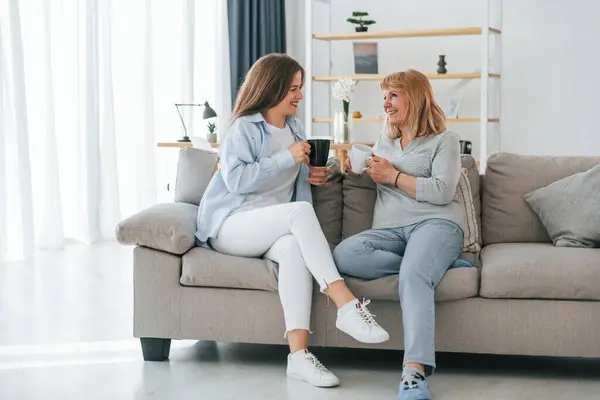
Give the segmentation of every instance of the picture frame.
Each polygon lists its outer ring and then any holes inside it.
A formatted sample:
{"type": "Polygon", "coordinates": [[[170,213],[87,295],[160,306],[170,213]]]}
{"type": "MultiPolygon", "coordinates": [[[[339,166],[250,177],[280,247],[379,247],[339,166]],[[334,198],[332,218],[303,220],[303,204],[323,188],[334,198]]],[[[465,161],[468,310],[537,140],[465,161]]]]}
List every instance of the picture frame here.
{"type": "Polygon", "coordinates": [[[448,102],[444,104],[442,108],[447,119],[448,118],[458,118],[458,115],[459,111],[462,101],[462,96],[454,95],[456,96],[452,96],[448,102]]]}
{"type": "Polygon", "coordinates": [[[353,42],[354,62],[354,70],[355,74],[378,74],[378,42],[353,42]]]}

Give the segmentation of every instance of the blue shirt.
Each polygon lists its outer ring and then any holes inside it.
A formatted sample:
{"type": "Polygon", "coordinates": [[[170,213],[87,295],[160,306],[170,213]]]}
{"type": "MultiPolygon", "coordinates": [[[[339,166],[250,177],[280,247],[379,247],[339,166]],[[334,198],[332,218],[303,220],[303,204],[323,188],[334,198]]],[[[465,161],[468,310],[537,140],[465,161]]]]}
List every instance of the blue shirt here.
{"type": "MultiPolygon", "coordinates": [[[[271,180],[276,178],[288,169],[294,167],[295,163],[293,156],[287,149],[274,153],[273,148],[273,138],[261,113],[237,118],[229,127],[227,138],[221,147],[219,164],[219,168],[211,180],[202,198],[198,211],[196,236],[201,245],[205,245],[209,238],[216,238],[224,221],[235,209],[241,205],[249,194],[260,190],[271,180]]],[[[305,201],[312,204],[312,197],[310,184],[307,180],[309,176],[309,167],[302,163],[296,180],[292,201],[305,201]]],[[[285,121],[289,126],[296,142],[306,140],[302,125],[296,117],[288,116],[285,121]]]]}

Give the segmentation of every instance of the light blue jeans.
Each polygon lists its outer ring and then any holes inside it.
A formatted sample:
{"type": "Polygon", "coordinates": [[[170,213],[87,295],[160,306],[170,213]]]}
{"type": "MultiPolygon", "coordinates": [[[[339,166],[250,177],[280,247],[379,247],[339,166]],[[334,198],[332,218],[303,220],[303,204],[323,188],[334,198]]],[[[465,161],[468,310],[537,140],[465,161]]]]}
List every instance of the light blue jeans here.
{"type": "Polygon", "coordinates": [[[450,266],[458,257],[461,251],[463,240],[463,231],[456,223],[442,219],[429,219],[413,225],[397,228],[372,229],[348,238],[340,243],[334,250],[334,257],[338,270],[344,274],[366,280],[372,280],[386,276],[399,274],[399,295],[402,311],[402,318],[404,330],[404,364],[413,362],[425,365],[425,374],[430,375],[435,367],[434,333],[435,329],[434,294],[437,286],[450,266]]]}

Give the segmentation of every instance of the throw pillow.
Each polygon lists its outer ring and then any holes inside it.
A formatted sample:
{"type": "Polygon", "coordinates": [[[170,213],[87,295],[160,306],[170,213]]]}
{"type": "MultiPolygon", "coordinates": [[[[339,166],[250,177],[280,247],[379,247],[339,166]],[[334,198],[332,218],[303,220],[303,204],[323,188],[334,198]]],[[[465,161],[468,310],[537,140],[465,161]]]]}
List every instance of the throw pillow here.
{"type": "Polygon", "coordinates": [[[340,161],[336,158],[329,158],[327,165],[331,170],[326,184],[319,187],[311,185],[314,210],[321,226],[324,234],[332,250],[341,240],[343,206],[342,183],[342,174],[340,170],[340,161]]]}
{"type": "Polygon", "coordinates": [[[600,164],[586,171],[569,176],[554,182],[544,187],[525,194],[524,199],[538,216],[556,247],[600,247],[600,164]]]}
{"type": "Polygon", "coordinates": [[[481,249],[480,242],[481,242],[474,201],[470,182],[468,176],[467,168],[461,168],[461,173],[457,190],[457,195],[462,208],[465,221],[464,226],[464,235],[462,252],[478,253],[481,249]]]}
{"type": "Polygon", "coordinates": [[[179,255],[186,253],[189,249],[195,246],[196,218],[198,211],[198,206],[184,203],[165,203],[155,205],[129,217],[119,223],[116,229],[116,236],[119,243],[124,244],[142,246],[179,255]]]}
{"type": "Polygon", "coordinates": [[[344,205],[343,209],[342,240],[372,228],[374,207],[377,197],[377,187],[368,174],[357,176],[345,174],[343,182],[343,201],[344,205]]]}
{"type": "Polygon", "coordinates": [[[218,154],[214,152],[189,147],[184,148],[180,151],[178,160],[175,192],[174,201],[199,205],[203,195],[211,179],[218,161],[218,154]]]}

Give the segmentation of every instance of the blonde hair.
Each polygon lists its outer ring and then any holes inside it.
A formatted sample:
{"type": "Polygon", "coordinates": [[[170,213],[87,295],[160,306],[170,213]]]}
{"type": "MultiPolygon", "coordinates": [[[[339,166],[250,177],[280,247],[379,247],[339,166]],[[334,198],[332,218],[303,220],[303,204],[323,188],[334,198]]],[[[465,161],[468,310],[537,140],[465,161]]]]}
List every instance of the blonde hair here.
{"type": "MultiPolygon", "coordinates": [[[[380,85],[381,90],[397,90],[401,92],[406,96],[408,107],[406,117],[406,125],[408,128],[408,138],[412,140],[417,137],[423,137],[432,134],[438,134],[443,133],[446,129],[446,117],[440,106],[435,101],[432,86],[425,75],[415,70],[407,70],[409,71],[393,73],[384,78],[380,85]]],[[[393,125],[386,119],[387,130],[388,134],[391,139],[397,139],[403,135],[401,128],[393,125]]]]}
{"type": "Polygon", "coordinates": [[[296,73],[300,72],[302,76],[302,85],[304,82],[304,70],[297,61],[285,54],[272,53],[264,56],[255,62],[246,75],[237,95],[232,113],[232,121],[239,117],[254,114],[260,112],[265,112],[269,109],[279,104],[285,97],[289,91],[296,73]]]}

